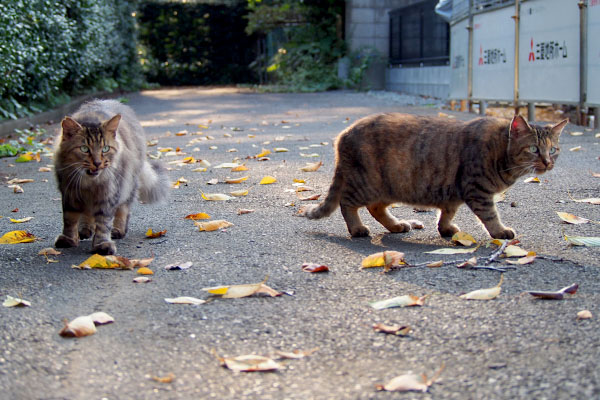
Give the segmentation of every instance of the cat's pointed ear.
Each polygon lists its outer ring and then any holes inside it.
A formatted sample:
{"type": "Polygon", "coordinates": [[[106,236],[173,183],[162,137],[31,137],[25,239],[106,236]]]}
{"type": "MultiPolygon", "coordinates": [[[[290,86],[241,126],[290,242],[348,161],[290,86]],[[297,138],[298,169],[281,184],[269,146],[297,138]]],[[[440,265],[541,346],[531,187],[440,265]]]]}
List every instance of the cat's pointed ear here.
{"type": "Polygon", "coordinates": [[[69,140],[75,135],[83,129],[83,128],[77,121],[67,116],[61,121],[62,135],[62,140],[69,140]]]}
{"type": "Polygon", "coordinates": [[[531,132],[531,128],[527,121],[520,115],[515,115],[512,120],[510,126],[510,134],[511,138],[516,138],[531,132]]]}
{"type": "Polygon", "coordinates": [[[562,132],[562,131],[569,121],[570,120],[566,119],[562,121],[551,127],[552,135],[556,138],[558,138],[562,132]]]}
{"type": "Polygon", "coordinates": [[[107,133],[114,138],[116,137],[116,132],[118,128],[119,123],[121,119],[121,115],[117,114],[109,120],[105,122],[102,124],[105,132],[107,133]]]}

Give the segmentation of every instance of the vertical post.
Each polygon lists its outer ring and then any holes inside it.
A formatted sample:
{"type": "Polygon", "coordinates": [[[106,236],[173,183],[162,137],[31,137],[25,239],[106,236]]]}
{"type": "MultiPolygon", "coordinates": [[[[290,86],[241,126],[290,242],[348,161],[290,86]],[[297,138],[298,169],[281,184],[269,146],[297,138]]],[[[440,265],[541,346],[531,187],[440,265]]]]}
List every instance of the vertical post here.
{"type": "Polygon", "coordinates": [[[580,59],[579,78],[580,86],[579,84],[580,99],[578,107],[578,125],[586,125],[586,118],[587,86],[587,7],[587,0],[579,0],[578,5],[580,12],[580,59]]]}
{"type": "Polygon", "coordinates": [[[472,92],[473,70],[473,15],[472,10],[473,4],[473,0],[469,0],[468,8],[468,24],[467,28],[468,32],[468,67],[467,74],[468,96],[468,106],[469,112],[472,112],[473,107],[472,104],[472,92]]]}
{"type": "Polygon", "coordinates": [[[531,102],[529,102],[527,103],[528,111],[528,115],[527,117],[528,121],[533,122],[535,122],[535,103],[531,102]]]}
{"type": "Polygon", "coordinates": [[[519,51],[520,29],[520,4],[519,0],[515,0],[515,14],[513,18],[515,22],[515,42],[514,65],[514,107],[515,115],[519,115],[519,51]]]}

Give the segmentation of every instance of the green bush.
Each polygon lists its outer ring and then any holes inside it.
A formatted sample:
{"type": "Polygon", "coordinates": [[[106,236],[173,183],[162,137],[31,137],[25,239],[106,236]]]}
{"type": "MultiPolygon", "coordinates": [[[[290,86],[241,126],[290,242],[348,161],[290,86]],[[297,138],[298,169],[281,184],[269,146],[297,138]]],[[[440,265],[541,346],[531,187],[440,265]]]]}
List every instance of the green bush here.
{"type": "Polygon", "coordinates": [[[122,0],[66,0],[58,2],[50,0],[3,0],[0,5],[0,119],[14,119],[55,106],[68,100],[69,96],[97,90],[109,90],[119,87],[126,89],[139,87],[143,82],[141,72],[136,61],[136,40],[135,21],[132,15],[136,7],[136,1],[122,0]]]}
{"type": "Polygon", "coordinates": [[[245,34],[247,5],[245,0],[234,2],[189,2],[185,3],[154,0],[148,0],[141,3],[138,15],[141,62],[143,70],[148,81],[166,85],[186,85],[242,83],[254,82],[256,78],[248,66],[254,57],[255,39],[245,34]]]}

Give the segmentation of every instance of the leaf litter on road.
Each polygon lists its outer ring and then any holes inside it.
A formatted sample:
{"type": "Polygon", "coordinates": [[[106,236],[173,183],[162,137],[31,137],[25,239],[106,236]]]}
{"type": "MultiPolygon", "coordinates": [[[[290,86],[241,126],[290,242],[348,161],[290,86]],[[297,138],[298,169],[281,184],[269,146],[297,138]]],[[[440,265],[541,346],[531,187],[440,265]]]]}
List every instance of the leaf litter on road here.
{"type": "Polygon", "coordinates": [[[562,300],[565,293],[570,294],[574,294],[577,292],[579,285],[577,284],[573,284],[562,288],[557,291],[528,291],[526,292],[535,297],[540,299],[555,300],[562,300]]]}
{"type": "Polygon", "coordinates": [[[393,325],[389,325],[381,323],[377,323],[372,325],[372,327],[375,332],[379,332],[387,334],[390,334],[398,336],[408,336],[412,329],[409,325],[403,325],[397,324],[393,325]]]}
{"type": "Polygon", "coordinates": [[[379,310],[390,308],[399,307],[422,306],[428,296],[427,295],[420,297],[413,295],[404,295],[384,300],[371,302],[368,304],[373,308],[379,310]]]}
{"type": "Polygon", "coordinates": [[[8,308],[13,307],[27,307],[31,306],[31,302],[18,297],[14,297],[7,294],[6,298],[3,303],[3,306],[8,308]]]}
{"type": "Polygon", "coordinates": [[[503,282],[503,275],[501,275],[499,283],[495,287],[475,290],[459,296],[460,298],[468,300],[490,300],[494,299],[499,296],[501,290],[501,286],[503,282]]]}
{"type": "Polygon", "coordinates": [[[33,234],[22,230],[17,231],[11,231],[6,233],[0,237],[0,244],[8,244],[29,243],[34,242],[37,238],[33,234]]]}
{"type": "Polygon", "coordinates": [[[419,374],[409,373],[398,376],[394,378],[387,383],[383,385],[380,384],[376,385],[376,390],[381,391],[393,391],[406,392],[410,391],[427,392],[430,386],[434,384],[439,378],[444,368],[443,362],[439,369],[431,378],[427,378],[426,373],[419,374]]]}
{"type": "Polygon", "coordinates": [[[266,294],[272,297],[276,297],[281,295],[281,293],[271,288],[265,284],[268,278],[265,278],[265,280],[259,283],[251,284],[228,285],[202,288],[201,290],[207,291],[208,293],[225,298],[241,298],[250,296],[261,293],[266,294]]]}
{"type": "Polygon", "coordinates": [[[64,323],[64,327],[60,330],[59,335],[65,337],[80,337],[92,335],[97,332],[96,325],[102,325],[114,322],[114,319],[109,315],[103,312],[96,312],[89,315],[78,317],[69,322],[65,319],[64,323]]]}

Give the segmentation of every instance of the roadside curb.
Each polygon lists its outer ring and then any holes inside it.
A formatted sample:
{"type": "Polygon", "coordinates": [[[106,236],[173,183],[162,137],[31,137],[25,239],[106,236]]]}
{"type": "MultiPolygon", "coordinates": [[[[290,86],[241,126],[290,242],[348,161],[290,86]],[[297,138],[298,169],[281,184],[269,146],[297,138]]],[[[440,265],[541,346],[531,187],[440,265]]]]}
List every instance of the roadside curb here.
{"type": "Polygon", "coordinates": [[[26,129],[37,126],[50,125],[59,122],[64,116],[69,114],[76,110],[80,105],[90,100],[97,98],[113,98],[121,95],[121,92],[100,92],[96,93],[79,96],[68,103],[48,111],[15,120],[11,120],[0,122],[0,138],[5,138],[10,137],[16,129],[26,129]]]}

